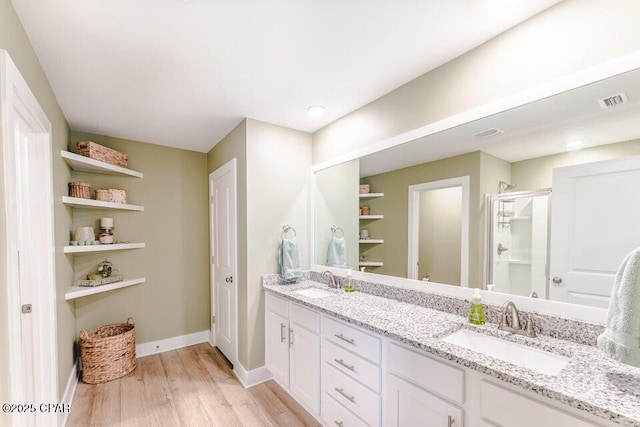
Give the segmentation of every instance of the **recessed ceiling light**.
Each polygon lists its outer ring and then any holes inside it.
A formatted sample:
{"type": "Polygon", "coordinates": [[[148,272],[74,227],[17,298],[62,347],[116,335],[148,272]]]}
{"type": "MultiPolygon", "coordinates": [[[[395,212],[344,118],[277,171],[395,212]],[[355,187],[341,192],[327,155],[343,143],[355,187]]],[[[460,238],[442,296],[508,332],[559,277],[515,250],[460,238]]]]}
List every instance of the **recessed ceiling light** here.
{"type": "Polygon", "coordinates": [[[569,150],[575,150],[580,148],[584,145],[584,141],[582,140],[572,140],[574,141],[567,142],[566,147],[569,150]]]}
{"type": "Polygon", "coordinates": [[[311,116],[320,116],[324,115],[325,111],[325,107],[320,105],[312,105],[307,108],[307,114],[311,116]]]}

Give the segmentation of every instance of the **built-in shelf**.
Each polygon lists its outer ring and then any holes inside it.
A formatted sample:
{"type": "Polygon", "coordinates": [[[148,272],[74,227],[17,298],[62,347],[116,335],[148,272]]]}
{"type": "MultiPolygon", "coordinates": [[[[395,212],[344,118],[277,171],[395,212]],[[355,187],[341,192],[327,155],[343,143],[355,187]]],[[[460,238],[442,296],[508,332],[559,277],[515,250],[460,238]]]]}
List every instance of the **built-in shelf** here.
{"type": "Polygon", "coordinates": [[[361,244],[380,244],[384,243],[384,240],[382,239],[360,239],[359,242],[361,244]]]}
{"type": "Polygon", "coordinates": [[[105,174],[130,176],[139,178],[143,178],[143,173],[133,170],[113,165],[63,150],[61,150],[61,156],[64,160],[72,169],[77,171],[97,173],[105,174]]]}
{"type": "Polygon", "coordinates": [[[509,221],[524,221],[531,220],[531,216],[514,216],[512,217],[508,217],[509,221]]]}
{"type": "Polygon", "coordinates": [[[93,287],[85,287],[71,286],[65,294],[65,300],[70,300],[78,298],[101,293],[109,291],[132,286],[140,284],[145,282],[147,278],[140,278],[119,282],[117,282],[105,285],[93,287]]]}
{"type": "Polygon", "coordinates": [[[384,217],[384,215],[361,215],[360,214],[359,219],[364,220],[371,219],[369,220],[378,219],[383,219],[384,217]]]}
{"type": "Polygon", "coordinates": [[[383,197],[384,195],[384,193],[367,193],[365,194],[359,194],[359,196],[361,199],[368,198],[376,198],[383,197]]]}
{"type": "Polygon", "coordinates": [[[509,264],[518,265],[531,265],[531,261],[521,260],[508,260],[509,264]]]}
{"type": "Polygon", "coordinates": [[[144,207],[139,205],[126,204],[101,201],[91,199],[75,198],[76,197],[63,196],[62,200],[65,205],[71,206],[76,208],[97,209],[112,209],[119,210],[140,211],[144,211],[144,207]]]}
{"type": "Polygon", "coordinates": [[[360,261],[359,264],[359,266],[368,267],[381,267],[383,266],[383,262],[373,261],[360,261]]]}
{"type": "Polygon", "coordinates": [[[145,247],[145,243],[124,243],[120,244],[108,244],[94,245],[72,246],[66,246],[62,249],[64,253],[88,253],[106,251],[138,249],[145,247]]]}

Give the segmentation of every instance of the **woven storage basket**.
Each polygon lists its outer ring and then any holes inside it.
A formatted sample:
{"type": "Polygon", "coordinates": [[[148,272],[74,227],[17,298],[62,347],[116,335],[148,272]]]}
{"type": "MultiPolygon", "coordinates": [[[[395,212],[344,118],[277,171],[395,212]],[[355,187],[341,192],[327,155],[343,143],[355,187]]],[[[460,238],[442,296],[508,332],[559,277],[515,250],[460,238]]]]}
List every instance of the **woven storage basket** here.
{"type": "Polygon", "coordinates": [[[68,184],[69,188],[69,196],[77,198],[90,199],[91,197],[91,185],[87,183],[81,182],[71,182],[68,184]]]}
{"type": "Polygon", "coordinates": [[[135,323],[131,317],[124,323],[107,325],[85,331],[83,329],[80,333],[81,359],[83,368],[82,373],[82,381],[89,384],[101,384],[121,377],[133,371],[136,367],[135,338],[135,323]]]}
{"type": "Polygon", "coordinates": [[[128,156],[125,154],[107,147],[98,144],[92,141],[81,141],[76,143],[76,148],[75,152],[80,155],[121,167],[127,167],[128,163],[128,156]]]}
{"type": "Polygon", "coordinates": [[[96,189],[95,192],[96,196],[96,200],[109,202],[127,204],[127,197],[126,190],[120,189],[96,189]]]}

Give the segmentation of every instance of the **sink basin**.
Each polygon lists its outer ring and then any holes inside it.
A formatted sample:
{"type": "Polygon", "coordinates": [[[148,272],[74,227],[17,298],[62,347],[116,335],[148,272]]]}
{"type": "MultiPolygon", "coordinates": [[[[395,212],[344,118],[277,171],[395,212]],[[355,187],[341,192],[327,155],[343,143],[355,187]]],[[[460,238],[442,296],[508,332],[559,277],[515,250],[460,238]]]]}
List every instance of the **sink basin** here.
{"type": "Polygon", "coordinates": [[[309,288],[300,290],[292,292],[295,294],[301,295],[306,297],[315,299],[318,298],[322,298],[330,296],[335,295],[334,293],[320,289],[316,288],[309,288]]]}
{"type": "Polygon", "coordinates": [[[443,338],[443,341],[499,359],[523,367],[548,375],[553,376],[557,375],[568,363],[569,359],[566,357],[545,351],[516,343],[511,342],[495,337],[482,334],[467,330],[461,329],[443,338]]]}

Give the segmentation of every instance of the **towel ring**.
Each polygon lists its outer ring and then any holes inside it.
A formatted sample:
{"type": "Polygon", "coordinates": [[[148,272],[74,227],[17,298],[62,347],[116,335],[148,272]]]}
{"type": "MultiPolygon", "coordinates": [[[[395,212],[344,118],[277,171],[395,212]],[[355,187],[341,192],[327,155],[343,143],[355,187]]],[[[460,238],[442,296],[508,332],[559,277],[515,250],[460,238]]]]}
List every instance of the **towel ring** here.
{"type": "Polygon", "coordinates": [[[295,229],[287,224],[285,224],[282,229],[281,236],[284,240],[286,237],[286,235],[288,231],[293,231],[293,236],[294,238],[297,237],[297,233],[295,229]]]}
{"type": "Polygon", "coordinates": [[[337,225],[333,225],[332,224],[331,229],[332,236],[339,237],[334,235],[337,233],[335,232],[339,232],[338,231],[342,233],[342,235],[343,236],[338,236],[344,238],[344,232],[342,228],[335,226],[337,225]]]}

